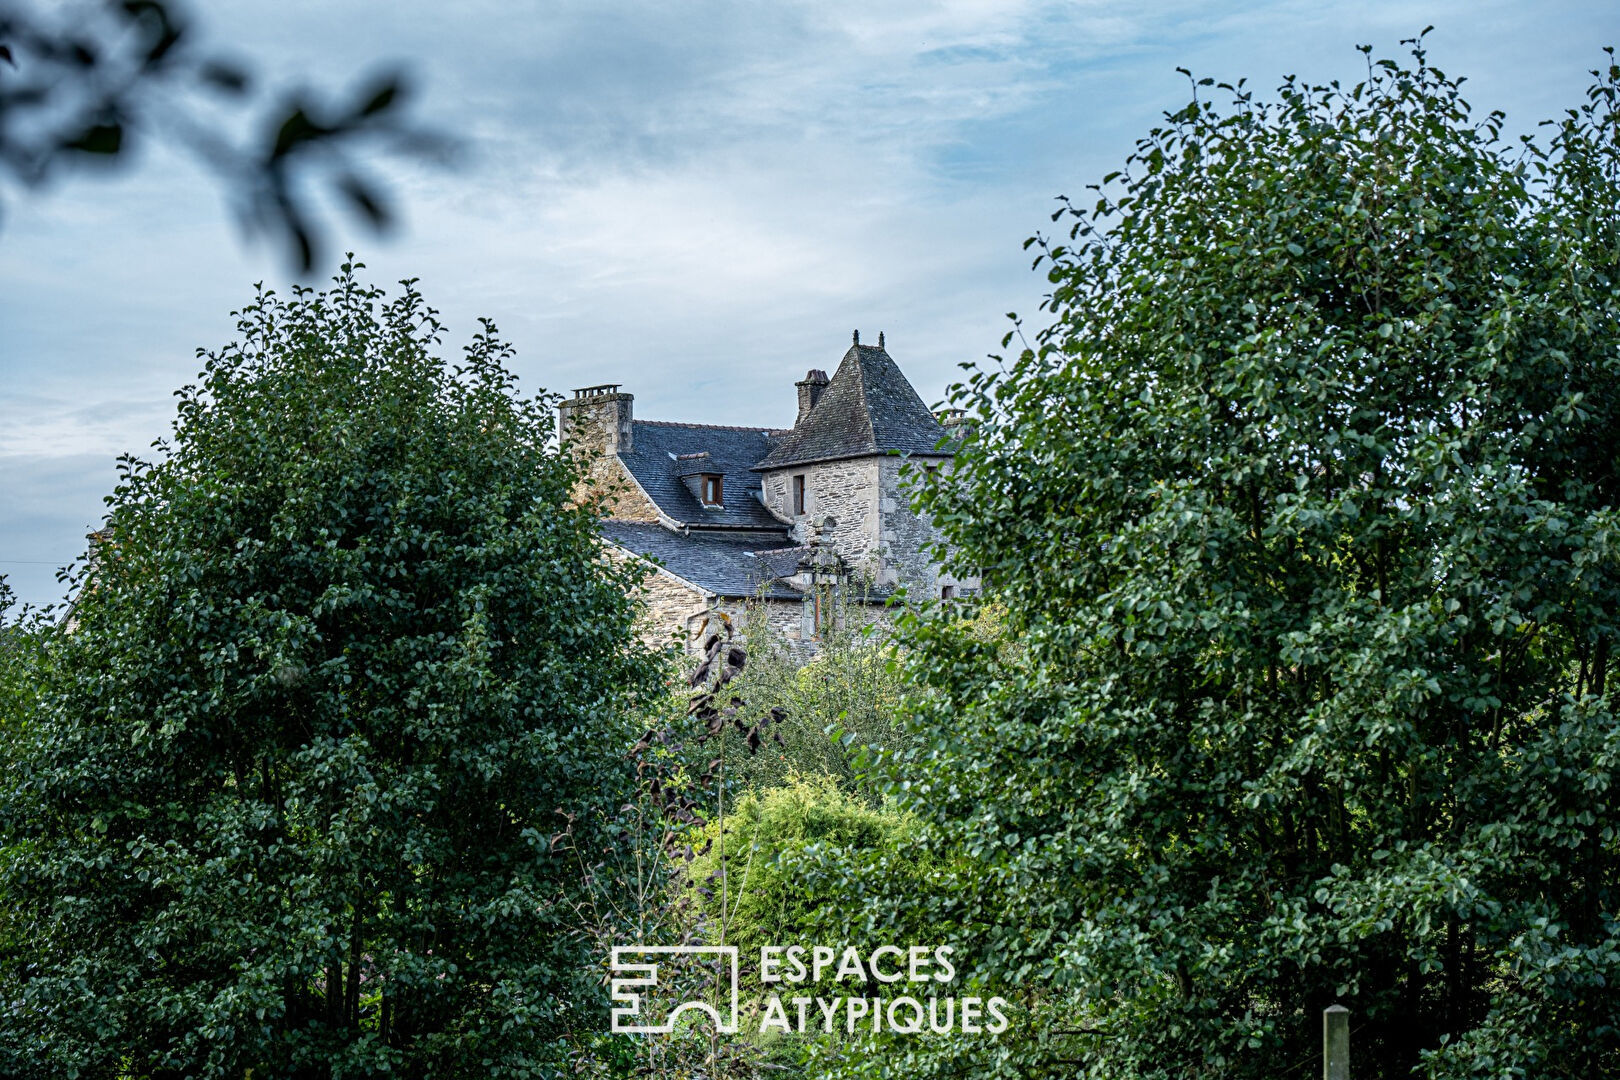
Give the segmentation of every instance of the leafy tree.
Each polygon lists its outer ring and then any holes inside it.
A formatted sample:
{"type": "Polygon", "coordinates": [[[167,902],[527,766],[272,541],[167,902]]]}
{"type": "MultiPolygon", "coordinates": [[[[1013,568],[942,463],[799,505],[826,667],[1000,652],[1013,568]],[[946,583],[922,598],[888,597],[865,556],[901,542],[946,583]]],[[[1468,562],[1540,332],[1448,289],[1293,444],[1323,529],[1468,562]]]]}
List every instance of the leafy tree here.
{"type": "MultiPolygon", "coordinates": [[[[1420,39],[1409,64],[1369,57],[1367,80],[1349,88],[1286,81],[1271,101],[1225,86],[1226,105],[1196,98],[1150,134],[1089,207],[1065,208],[1068,236],[1034,241],[1051,286],[1051,325],[1000,370],[976,371],[953,395],[974,417],[952,478],[920,496],[964,565],[983,568],[1022,652],[1012,661],[944,615],[909,632],[909,668],[923,685],[917,723],[933,742],[909,787],[942,842],[973,861],[977,886],[911,904],[982,938],[981,963],[1063,1017],[980,1050],[975,1075],[1035,1075],[1038,1066],[1097,1076],[1273,1076],[1320,1053],[1320,1009],[1338,1000],[1353,1010],[1356,1075],[1589,1077],[1620,1072],[1620,845],[1616,774],[1620,753],[1613,658],[1620,608],[1620,67],[1609,66],[1542,144],[1504,140],[1501,114],[1475,118],[1453,80],[1429,64],[1420,39]]],[[[890,1075],[961,1075],[958,1065],[919,1053],[881,1062],[890,1075]]]]}
{"type": "MultiPolygon", "coordinates": [[[[789,775],[781,785],[742,794],[723,820],[710,821],[699,837],[699,854],[672,884],[699,899],[691,923],[705,941],[737,945],[742,959],[742,1033],[734,1043],[758,1043],[772,1066],[795,1075],[815,1075],[815,1058],[843,1053],[849,1041],[841,1030],[829,1035],[814,1025],[787,1037],[759,1036],[759,1022],[768,996],[777,995],[786,1003],[793,995],[882,997],[894,988],[878,981],[807,984],[763,983],[758,965],[762,947],[855,946],[866,957],[878,946],[910,943],[896,936],[890,904],[865,904],[868,894],[900,895],[939,884],[917,846],[917,820],[891,804],[877,806],[841,787],[833,775],[789,775]]],[[[926,992],[910,986],[913,995],[926,992]]]]}
{"type": "Polygon", "coordinates": [[[635,788],[624,750],[637,734],[629,706],[661,689],[659,659],[635,644],[630,573],[600,558],[596,506],[570,501],[583,465],[552,442],[551,397],[518,398],[505,346],[487,321],[454,366],[437,357],[443,328],[409,281],[394,299],[358,281],[351,261],[328,291],[263,292],[239,313],[240,340],[205,356],[201,386],[182,389],[173,441],[152,462],[126,460],[73,630],[52,642],[22,758],[6,773],[0,820],[9,841],[28,840],[0,869],[0,886],[25,941],[0,974],[0,1073],[21,1076],[545,1076],[569,1029],[600,1027],[593,963],[574,931],[571,902],[582,889],[574,856],[555,849],[561,831],[584,853],[606,842],[601,823],[635,788]]]}
{"type": "Polygon", "coordinates": [[[781,786],[744,793],[726,815],[724,844],[718,844],[720,822],[710,822],[701,838],[703,854],[691,862],[688,874],[692,883],[709,886],[702,905],[710,926],[724,926],[726,942],[738,945],[751,966],[762,945],[865,944],[868,948],[889,942],[851,935],[862,913],[845,905],[847,897],[835,869],[830,876],[823,865],[838,852],[865,853],[898,865],[889,878],[916,884],[922,875],[909,850],[916,826],[909,816],[891,807],[873,807],[841,790],[833,777],[791,774],[781,786]],[[723,862],[730,887],[726,909],[722,911],[717,879],[723,862]],[[837,937],[819,937],[815,934],[831,923],[841,931],[837,937]]]}
{"type": "MultiPolygon", "coordinates": [[[[47,612],[26,606],[17,611],[15,596],[4,576],[0,574],[0,771],[8,771],[14,762],[39,697],[38,674],[49,655],[48,644],[56,629],[47,612]]],[[[18,922],[11,918],[4,894],[0,892],[0,959],[17,950],[18,922]]],[[[0,864],[13,857],[18,848],[25,848],[29,840],[23,836],[10,844],[0,837],[0,864]]]]}
{"type": "Polygon", "coordinates": [[[36,689],[31,675],[44,654],[44,646],[53,628],[48,612],[26,606],[17,610],[15,595],[4,575],[0,575],[0,761],[17,740],[31,713],[36,697],[36,689]]]}

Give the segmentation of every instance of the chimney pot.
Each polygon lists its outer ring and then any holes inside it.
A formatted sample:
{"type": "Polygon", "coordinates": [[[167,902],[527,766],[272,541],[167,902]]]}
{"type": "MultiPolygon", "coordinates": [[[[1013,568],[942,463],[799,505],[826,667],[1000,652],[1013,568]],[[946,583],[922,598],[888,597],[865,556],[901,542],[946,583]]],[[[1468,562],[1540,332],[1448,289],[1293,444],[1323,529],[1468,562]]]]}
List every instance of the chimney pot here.
{"type": "Polygon", "coordinates": [[[796,383],[798,394],[798,412],[794,426],[798,427],[804,422],[818,401],[829,381],[825,372],[819,369],[810,369],[804,379],[796,383]]]}

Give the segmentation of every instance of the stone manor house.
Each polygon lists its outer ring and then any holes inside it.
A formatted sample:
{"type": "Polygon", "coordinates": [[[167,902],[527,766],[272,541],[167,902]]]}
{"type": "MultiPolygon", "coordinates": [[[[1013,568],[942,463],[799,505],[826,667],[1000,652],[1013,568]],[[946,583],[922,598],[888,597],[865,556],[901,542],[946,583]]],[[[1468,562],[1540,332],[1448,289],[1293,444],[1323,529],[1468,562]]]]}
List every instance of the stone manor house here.
{"type": "Polygon", "coordinates": [[[950,597],[977,589],[977,580],[955,580],[930,560],[925,550],[935,537],[930,524],[913,512],[901,484],[903,474],[949,466],[950,430],[925,405],[883,346],[861,345],[858,331],[832,378],[815,369],[797,383],[798,415],[791,430],[639,420],[633,414],[633,396],[614,384],[579,389],[559,406],[559,431],[597,454],[589,482],[611,498],[611,512],[600,528],[614,555],[649,559],[657,567],[645,586],[651,635],[665,639],[677,629],[692,643],[713,611],[739,616],[747,604],[762,604],[773,632],[806,655],[834,612],[836,595],[865,606],[875,620],[902,583],[909,597],[950,597]]]}

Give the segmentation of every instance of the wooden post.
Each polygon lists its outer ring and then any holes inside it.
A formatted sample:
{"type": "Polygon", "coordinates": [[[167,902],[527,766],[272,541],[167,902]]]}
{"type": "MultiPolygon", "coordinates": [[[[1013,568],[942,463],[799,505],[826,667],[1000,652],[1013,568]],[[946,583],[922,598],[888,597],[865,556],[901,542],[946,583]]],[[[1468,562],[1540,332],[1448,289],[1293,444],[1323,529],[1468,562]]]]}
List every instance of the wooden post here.
{"type": "Polygon", "coordinates": [[[1349,1010],[1342,1005],[1334,1004],[1324,1010],[1323,1017],[1324,1080],[1350,1080],[1349,1061],[1349,1010]]]}

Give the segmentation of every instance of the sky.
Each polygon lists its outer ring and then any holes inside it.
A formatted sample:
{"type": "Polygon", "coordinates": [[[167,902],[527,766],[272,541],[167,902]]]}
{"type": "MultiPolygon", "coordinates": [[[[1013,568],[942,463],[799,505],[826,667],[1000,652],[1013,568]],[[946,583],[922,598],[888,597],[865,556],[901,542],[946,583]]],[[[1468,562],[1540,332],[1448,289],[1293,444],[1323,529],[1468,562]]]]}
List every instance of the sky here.
{"type": "MultiPolygon", "coordinates": [[[[1074,195],[1122,164],[1137,139],[1190,95],[1178,68],[1267,91],[1287,75],[1352,83],[1365,71],[1362,42],[1388,57],[1429,24],[1429,60],[1464,84],[1477,113],[1500,108],[1517,131],[1578,104],[1607,43],[1620,43],[1620,4],[1591,2],[1270,2],[913,0],[559,0],[553,3],[399,0],[212,0],[194,12],[206,40],[249,61],[268,85],[342,92],[378,71],[403,65],[417,86],[416,117],[461,139],[453,168],[377,158],[367,163],[401,210],[401,228],[380,238],[347,219],[330,219],[328,277],[343,249],[353,249],[381,284],[411,276],[448,323],[452,351],[488,316],[514,345],[524,392],[619,382],[641,418],[787,427],[795,414],[794,382],[810,368],[834,369],[856,328],[871,341],[879,334],[926,402],[939,402],[963,365],[997,351],[1010,311],[1037,325],[1044,284],[1021,245],[1046,227],[1057,196],[1074,195]]],[[[60,600],[56,569],[78,557],[101,517],[121,453],[143,456],[170,430],[176,389],[195,379],[198,351],[233,339],[231,311],[251,298],[256,281],[283,288],[295,279],[282,250],[240,234],[216,179],[182,153],[158,149],[115,177],[73,176],[42,191],[0,190],[0,571],[26,603],[60,600]]]]}

